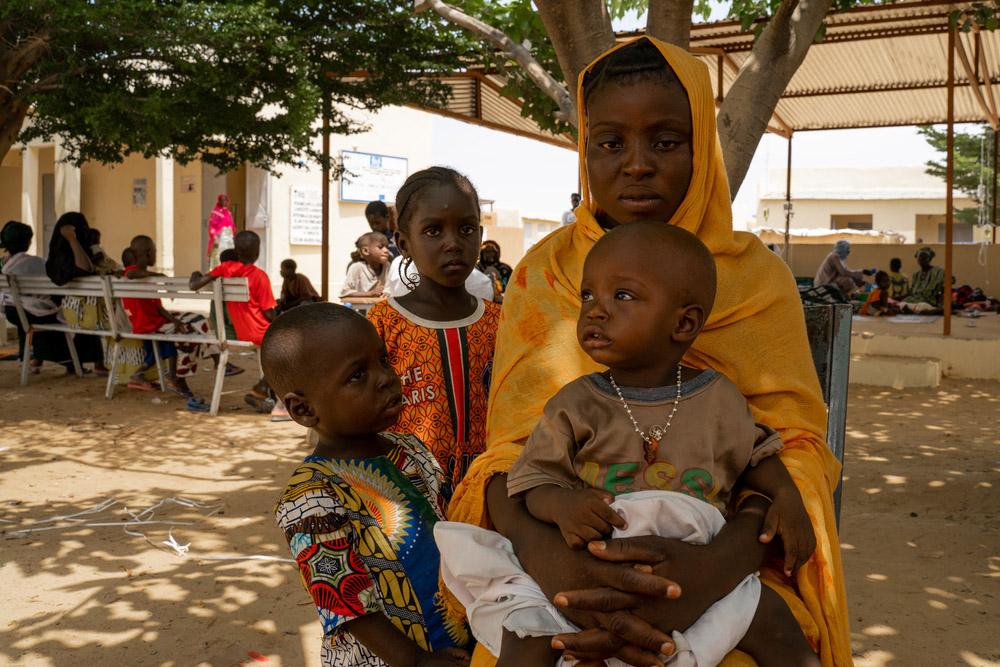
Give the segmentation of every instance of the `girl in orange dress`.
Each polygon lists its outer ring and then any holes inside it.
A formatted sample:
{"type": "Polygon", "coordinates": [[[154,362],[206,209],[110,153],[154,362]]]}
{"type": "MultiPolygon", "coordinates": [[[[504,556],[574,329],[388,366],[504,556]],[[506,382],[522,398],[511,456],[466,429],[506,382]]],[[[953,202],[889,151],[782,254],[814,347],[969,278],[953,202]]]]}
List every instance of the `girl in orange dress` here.
{"type": "Polygon", "coordinates": [[[379,303],[368,314],[387,347],[389,359],[402,381],[404,406],[393,431],[416,435],[434,453],[445,474],[443,493],[447,500],[475,457],[485,450],[486,410],[500,305],[480,299],[466,291],[465,282],[478,261],[482,233],[478,195],[468,179],[450,168],[434,167],[412,174],[397,193],[396,204],[398,219],[397,244],[404,258],[401,274],[405,276],[411,262],[416,268],[421,280],[408,294],[379,303]]]}

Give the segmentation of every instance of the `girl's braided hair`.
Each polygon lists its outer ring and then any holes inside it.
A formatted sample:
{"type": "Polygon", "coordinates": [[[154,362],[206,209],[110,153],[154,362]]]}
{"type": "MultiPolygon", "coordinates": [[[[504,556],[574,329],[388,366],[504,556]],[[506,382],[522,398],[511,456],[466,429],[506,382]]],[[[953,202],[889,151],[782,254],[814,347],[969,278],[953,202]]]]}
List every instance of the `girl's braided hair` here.
{"type": "Polygon", "coordinates": [[[397,214],[397,226],[402,231],[406,232],[412,215],[414,198],[423,190],[429,186],[451,185],[471,198],[478,216],[480,211],[480,204],[477,192],[469,179],[457,171],[447,167],[435,166],[414,173],[408,177],[397,193],[395,201],[395,206],[397,214]]]}
{"type": "Polygon", "coordinates": [[[611,82],[628,85],[640,82],[650,82],[665,86],[677,86],[684,90],[679,80],[657,47],[649,39],[640,39],[616,51],[598,62],[586,75],[583,82],[583,95],[585,105],[589,100],[594,92],[611,82]]]}

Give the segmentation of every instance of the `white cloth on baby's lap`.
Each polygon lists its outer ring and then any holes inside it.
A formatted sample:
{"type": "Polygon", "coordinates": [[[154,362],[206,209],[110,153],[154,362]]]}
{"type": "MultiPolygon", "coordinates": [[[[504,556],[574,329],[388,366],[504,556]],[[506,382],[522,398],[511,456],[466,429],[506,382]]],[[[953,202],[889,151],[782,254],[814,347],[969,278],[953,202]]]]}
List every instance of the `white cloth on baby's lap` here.
{"type": "MultiPolygon", "coordinates": [[[[440,521],[434,528],[435,538],[441,553],[441,570],[444,583],[464,606],[474,635],[495,657],[499,654],[504,627],[520,636],[548,636],[580,630],[564,617],[523,569],[513,550],[511,542],[498,533],[467,524],[440,521]]],[[[691,544],[706,544],[726,525],[722,514],[708,503],[677,492],[665,491],[644,491],[619,495],[611,506],[625,518],[628,526],[625,530],[614,530],[613,538],[649,535],[680,539],[691,544]]],[[[732,591],[713,605],[686,631],[672,633],[677,649],[668,662],[673,667],[714,667],[736,646],[748,630],[758,605],[760,594],[760,578],[755,574],[747,577],[732,591]]],[[[606,661],[610,667],[625,666],[621,661],[614,659],[606,661]]]]}

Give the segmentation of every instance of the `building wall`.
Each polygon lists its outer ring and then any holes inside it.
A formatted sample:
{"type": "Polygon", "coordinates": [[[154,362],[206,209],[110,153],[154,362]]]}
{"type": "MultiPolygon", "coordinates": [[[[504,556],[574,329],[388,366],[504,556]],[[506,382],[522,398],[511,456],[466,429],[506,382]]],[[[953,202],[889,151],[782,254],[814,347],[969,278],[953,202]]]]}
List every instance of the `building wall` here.
{"type": "MultiPolygon", "coordinates": [[[[968,284],[983,288],[986,293],[1000,297],[1000,244],[985,246],[985,267],[980,262],[981,245],[953,245],[953,266],[957,284],[968,284]]],[[[940,244],[854,244],[850,255],[846,261],[847,266],[853,269],[874,268],[887,271],[892,258],[897,257],[902,260],[902,272],[908,276],[918,269],[915,256],[917,249],[926,245],[932,248],[936,254],[933,264],[944,267],[944,246],[940,244]]],[[[789,263],[795,276],[806,277],[814,276],[819,266],[832,249],[829,245],[793,244],[790,249],[789,263]]]]}
{"type": "Polygon", "coordinates": [[[126,158],[123,163],[115,165],[103,165],[95,163],[86,163],[81,168],[80,200],[82,213],[86,216],[91,226],[100,230],[102,234],[102,246],[111,257],[119,261],[123,249],[128,246],[134,236],[144,234],[155,238],[155,163],[137,154],[126,158]],[[133,206],[132,192],[134,180],[146,178],[146,199],[143,206],[133,206]]]}
{"type": "Polygon", "coordinates": [[[184,276],[202,268],[202,258],[207,252],[202,240],[203,214],[201,200],[202,183],[200,162],[191,162],[184,166],[175,164],[174,171],[174,273],[178,276],[184,276]],[[186,191],[187,186],[194,187],[193,191],[186,191]]]}
{"type": "MultiPolygon", "coordinates": [[[[375,114],[360,115],[360,119],[368,123],[372,130],[363,134],[331,137],[331,154],[338,155],[340,150],[353,150],[407,158],[410,174],[433,164],[432,117],[428,114],[401,107],[388,107],[375,114]]],[[[308,276],[317,289],[321,290],[321,250],[319,246],[290,244],[290,191],[293,186],[320,188],[322,171],[313,164],[307,169],[280,167],[270,182],[270,217],[268,225],[268,271],[275,289],[280,289],[280,261],[292,257],[298,264],[298,270],[308,276]]],[[[339,293],[357,237],[369,230],[364,214],[365,203],[340,202],[339,197],[339,180],[331,182],[329,293],[334,299],[339,293]]],[[[317,151],[321,142],[317,139],[317,151]]]]}
{"type": "MultiPolygon", "coordinates": [[[[844,199],[793,199],[793,215],[790,224],[791,228],[831,229],[831,216],[872,216],[872,226],[873,230],[894,231],[904,235],[908,242],[914,242],[919,235],[916,231],[917,216],[944,215],[944,199],[907,199],[887,200],[865,199],[850,200],[844,199]]],[[[756,226],[784,229],[784,200],[762,198],[759,202],[756,220],[756,226]]],[[[963,208],[975,205],[973,201],[965,198],[954,201],[957,208],[963,208]]],[[[936,232],[924,241],[937,241],[936,232]]]]}
{"type": "Polygon", "coordinates": [[[21,220],[21,195],[22,163],[20,151],[10,150],[0,164],[0,227],[8,220],[21,220]]]}

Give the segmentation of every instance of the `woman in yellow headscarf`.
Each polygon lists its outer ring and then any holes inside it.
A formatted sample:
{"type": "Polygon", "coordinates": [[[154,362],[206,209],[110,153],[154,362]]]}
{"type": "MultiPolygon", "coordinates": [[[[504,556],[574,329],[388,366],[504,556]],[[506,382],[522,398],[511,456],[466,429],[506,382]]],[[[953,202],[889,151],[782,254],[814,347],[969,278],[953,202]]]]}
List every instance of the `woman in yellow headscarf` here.
{"type": "MultiPolygon", "coordinates": [[[[606,52],[581,74],[578,91],[582,204],[576,211],[577,222],[550,235],[528,253],[511,277],[499,327],[488,421],[488,450],[475,461],[449,508],[452,519],[496,529],[512,541],[525,568],[576,624],[592,629],[555,640],[578,657],[610,656],[623,644],[645,644],[642,631],[645,621],[664,631],[685,628],[748,574],[762,567],[762,578],[784,597],[826,667],[851,664],[848,623],[832,495],[840,471],[825,442],[826,413],[809,350],[801,306],[791,273],[754,235],[732,231],[730,193],[716,129],[714,100],[706,67],[683,50],[644,36],[606,52]],[[545,404],[565,383],[599,369],[578,345],[575,329],[581,303],[579,290],[585,256],[606,228],[640,220],[660,220],[695,233],[715,255],[719,296],[705,328],[683,361],[691,367],[716,369],[730,378],[747,398],[756,420],[779,431],[785,446],[780,456],[797,484],[815,529],[817,548],[811,560],[790,578],[765,564],[765,546],[758,541],[766,499],[749,497],[710,546],[693,546],[654,536],[594,543],[587,552],[569,552],[556,529],[533,520],[518,500],[507,498],[505,474],[518,457],[545,404]],[[681,597],[670,600],[649,574],[628,565],[648,562],[656,575],[681,585],[681,597]],[[661,597],[648,596],[651,585],[661,597]]],[[[722,665],[754,665],[747,655],[734,651],[722,665]]],[[[491,658],[480,649],[473,664],[490,664],[491,658]]]]}

